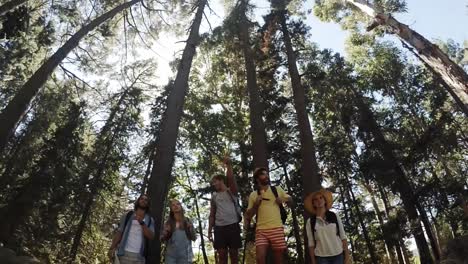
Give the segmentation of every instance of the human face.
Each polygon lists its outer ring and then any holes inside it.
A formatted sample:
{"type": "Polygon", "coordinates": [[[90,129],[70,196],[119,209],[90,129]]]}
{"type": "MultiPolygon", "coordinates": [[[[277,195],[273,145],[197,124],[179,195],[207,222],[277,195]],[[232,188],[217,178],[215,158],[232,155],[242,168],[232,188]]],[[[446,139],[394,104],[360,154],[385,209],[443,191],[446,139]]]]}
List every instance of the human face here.
{"type": "Polygon", "coordinates": [[[212,185],[216,191],[222,191],[224,186],[224,182],[218,179],[213,179],[212,181],[212,185]]]}
{"type": "Polygon", "coordinates": [[[145,195],[144,195],[140,197],[138,201],[138,206],[141,208],[146,209],[148,206],[149,202],[149,198],[145,195]]]}
{"type": "Polygon", "coordinates": [[[174,201],[171,201],[170,208],[173,213],[178,213],[182,212],[182,207],[180,202],[176,200],[172,200],[174,201]]]}
{"type": "Polygon", "coordinates": [[[319,194],[314,197],[313,198],[312,202],[314,207],[317,208],[321,208],[325,207],[325,197],[324,199],[323,195],[319,194]]]}
{"type": "Polygon", "coordinates": [[[257,177],[257,181],[260,185],[264,185],[264,186],[269,184],[269,176],[267,171],[264,170],[259,173],[257,177]]]}

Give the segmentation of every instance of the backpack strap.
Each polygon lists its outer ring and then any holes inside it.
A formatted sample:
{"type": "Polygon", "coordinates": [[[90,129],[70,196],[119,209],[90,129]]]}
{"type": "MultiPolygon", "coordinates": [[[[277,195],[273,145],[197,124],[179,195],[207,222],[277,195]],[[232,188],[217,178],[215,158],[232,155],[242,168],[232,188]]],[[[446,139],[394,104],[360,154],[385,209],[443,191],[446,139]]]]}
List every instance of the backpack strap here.
{"type": "MultiPolygon", "coordinates": [[[[281,217],[283,224],[285,224],[287,217],[287,212],[286,212],[284,207],[283,204],[279,204],[281,205],[278,205],[280,209],[281,217]]],[[[276,199],[277,198],[279,197],[278,192],[276,186],[270,186],[271,189],[276,199]]]]}
{"type": "Polygon", "coordinates": [[[133,210],[130,210],[126,215],[124,224],[123,229],[125,232],[125,229],[130,219],[134,212],[133,210]]]}
{"type": "Polygon", "coordinates": [[[240,208],[240,206],[237,199],[237,203],[236,201],[233,194],[232,193],[228,188],[227,191],[230,197],[232,202],[233,202],[235,210],[236,210],[236,213],[238,217],[238,222],[240,223],[242,220],[242,216],[239,211],[238,208],[240,208]]]}
{"type": "Polygon", "coordinates": [[[314,247],[316,247],[316,245],[315,232],[316,232],[315,227],[317,218],[316,215],[312,215],[310,218],[310,222],[309,222],[311,230],[312,236],[314,243],[314,247]]]}
{"type": "Polygon", "coordinates": [[[339,238],[340,236],[340,230],[337,218],[337,216],[334,212],[330,211],[327,210],[325,215],[326,217],[327,222],[331,223],[335,223],[336,227],[336,234],[339,238]]]}

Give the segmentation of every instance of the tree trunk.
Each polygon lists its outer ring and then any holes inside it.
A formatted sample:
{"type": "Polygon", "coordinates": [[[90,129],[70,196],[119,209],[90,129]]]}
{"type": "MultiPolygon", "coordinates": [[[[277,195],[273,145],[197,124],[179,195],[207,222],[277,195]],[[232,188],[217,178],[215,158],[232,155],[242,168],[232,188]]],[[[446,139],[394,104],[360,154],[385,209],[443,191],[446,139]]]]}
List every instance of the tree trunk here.
{"type": "Polygon", "coordinates": [[[362,128],[373,135],[374,141],[370,142],[366,141],[365,144],[369,147],[374,147],[379,149],[385,161],[392,166],[392,173],[395,178],[394,179],[393,186],[399,193],[410,222],[412,234],[414,235],[422,263],[432,264],[434,262],[431,256],[430,250],[424,235],[423,229],[421,225],[413,195],[414,191],[404,171],[393,152],[393,148],[386,140],[372,112],[363,100],[362,96],[358,92],[354,91],[356,102],[360,112],[362,123],[365,122],[366,126],[362,128]]]}
{"type": "MultiPolygon", "coordinates": [[[[156,226],[161,226],[167,193],[170,185],[172,168],[174,160],[179,129],[186,94],[188,90],[188,81],[193,59],[195,55],[197,46],[199,42],[199,30],[202,19],[205,6],[207,2],[206,0],[200,0],[198,6],[186,45],[183,52],[182,58],[179,64],[176,78],[167,100],[167,107],[161,125],[160,134],[157,141],[151,176],[149,180],[148,191],[151,201],[151,209],[157,222],[156,226]]],[[[160,237],[160,229],[155,229],[155,238],[152,242],[151,240],[147,263],[160,263],[161,257],[161,243],[158,238],[160,237]]]]}
{"type": "Polygon", "coordinates": [[[189,178],[188,170],[186,168],[187,176],[187,181],[189,185],[191,193],[193,194],[192,199],[193,197],[197,217],[198,225],[198,231],[200,235],[200,244],[203,257],[204,261],[205,264],[209,264],[209,261],[206,250],[205,241],[203,230],[203,226],[199,208],[198,201],[195,191],[192,188],[191,182],[189,178]]]}
{"type": "MultiPolygon", "coordinates": [[[[339,186],[341,201],[343,208],[345,218],[345,222],[349,224],[351,224],[351,222],[348,209],[347,206],[347,204],[345,200],[345,196],[344,191],[342,186],[339,186]]],[[[350,236],[348,238],[351,249],[351,253],[354,253],[354,243],[350,236]]]]}
{"type": "Polygon", "coordinates": [[[374,6],[364,0],[346,0],[346,2],[350,3],[375,20],[374,23],[391,28],[392,32],[398,36],[399,38],[407,43],[419,53],[419,57],[422,59],[423,63],[436,72],[447,85],[446,88],[465,113],[468,113],[468,75],[462,68],[451,60],[440,48],[406,25],[401,23],[390,15],[377,12],[374,6]]]}
{"type": "Polygon", "coordinates": [[[10,137],[13,134],[16,127],[29,107],[31,103],[49,77],[55,69],[79,43],[80,40],[93,30],[122,11],[142,1],[143,0],[133,0],[118,6],[104,14],[98,17],[75,33],[72,37],[49,58],[28,80],[19,90],[0,115],[0,122],[3,126],[0,126],[0,154],[3,153],[4,149],[7,144],[10,137]]]}
{"type": "Polygon", "coordinates": [[[389,242],[387,238],[387,233],[386,235],[383,227],[385,223],[384,224],[384,219],[378,205],[374,192],[372,188],[369,184],[364,183],[363,185],[369,193],[373,207],[380,225],[382,234],[384,238],[385,247],[390,263],[394,264],[397,263],[396,260],[395,252],[393,250],[393,246],[389,242]]]}
{"type": "MultiPolygon", "coordinates": [[[[380,197],[383,203],[385,211],[384,209],[384,211],[387,218],[388,220],[390,213],[390,211],[391,207],[384,189],[381,185],[378,185],[378,192],[380,193],[380,197]]],[[[404,250],[401,246],[401,240],[402,242],[401,236],[399,233],[399,242],[395,247],[397,254],[399,263],[401,264],[405,264],[404,254],[404,250]]]]}
{"type": "Polygon", "coordinates": [[[380,262],[379,261],[376,254],[375,249],[371,240],[365,223],[362,215],[361,210],[353,192],[352,189],[351,182],[350,184],[349,179],[347,179],[348,190],[354,207],[355,208],[357,217],[362,229],[365,241],[373,264],[377,264],[380,262]]]}
{"type": "Polygon", "coordinates": [[[256,67],[254,59],[254,54],[251,48],[248,20],[246,14],[247,10],[248,0],[241,0],[239,24],[239,37],[244,58],[245,64],[247,83],[247,88],[249,95],[250,124],[250,128],[252,140],[253,162],[255,167],[261,167],[268,168],[268,153],[266,131],[263,116],[263,105],[261,102],[259,89],[257,84],[256,67]]]}
{"type": "Polygon", "coordinates": [[[294,105],[298,123],[301,147],[302,165],[301,169],[304,192],[304,197],[308,194],[321,188],[321,182],[319,174],[312,131],[306,106],[306,95],[305,90],[301,82],[301,78],[297,66],[296,56],[294,52],[290,35],[286,20],[286,10],[282,10],[278,11],[284,43],[286,50],[288,61],[288,66],[293,93],[294,105]]]}
{"type": "Polygon", "coordinates": [[[431,245],[432,249],[436,262],[439,262],[441,257],[441,253],[439,245],[437,240],[435,237],[432,227],[432,225],[424,209],[423,209],[421,204],[417,201],[416,203],[417,207],[418,210],[428,238],[431,245]]]}
{"type": "MultiPolygon", "coordinates": [[[[300,264],[304,263],[304,254],[303,250],[299,224],[298,219],[298,215],[296,211],[292,207],[291,211],[293,223],[293,230],[296,242],[296,246],[297,256],[296,263],[300,264]]],[[[293,191],[291,188],[291,182],[290,182],[288,173],[287,168],[285,164],[282,164],[283,172],[285,177],[287,189],[288,193],[292,195],[293,191]]]]}
{"type": "MultiPolygon", "coordinates": [[[[69,264],[71,264],[75,262],[76,257],[87,222],[91,213],[94,202],[97,195],[102,187],[103,177],[104,172],[105,174],[105,165],[112,150],[116,135],[121,128],[122,120],[121,120],[117,128],[114,132],[106,147],[105,153],[97,164],[97,170],[95,175],[90,185],[90,192],[85,202],[82,214],[78,225],[77,230],[73,239],[72,246],[70,252],[69,264]]],[[[105,124],[113,123],[113,119],[109,119],[105,124]]],[[[102,131],[100,135],[105,135],[102,131]]],[[[115,109],[119,109],[117,106],[115,109]]],[[[93,169],[87,171],[93,171],[93,169]]]]}
{"type": "Polygon", "coordinates": [[[150,155],[149,156],[147,166],[143,180],[141,188],[140,194],[143,195],[145,194],[148,187],[148,185],[149,177],[151,173],[151,169],[153,164],[154,154],[155,150],[154,147],[151,147],[150,155]]]}
{"type": "Polygon", "coordinates": [[[27,0],[12,0],[8,2],[7,2],[0,6],[0,17],[7,13],[8,12],[23,4],[27,2],[27,0]]]}

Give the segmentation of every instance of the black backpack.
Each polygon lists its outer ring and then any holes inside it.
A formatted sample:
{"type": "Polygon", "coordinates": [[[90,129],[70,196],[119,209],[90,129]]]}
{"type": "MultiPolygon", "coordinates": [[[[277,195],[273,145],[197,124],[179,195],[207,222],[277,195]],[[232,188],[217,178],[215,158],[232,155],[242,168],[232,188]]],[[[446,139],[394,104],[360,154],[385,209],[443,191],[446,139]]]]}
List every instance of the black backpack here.
{"type": "MultiPolygon", "coordinates": [[[[283,224],[285,224],[287,219],[288,214],[286,210],[283,205],[284,204],[280,204],[279,206],[280,210],[281,218],[283,224]]],[[[276,199],[277,198],[279,197],[278,192],[275,186],[270,186],[271,189],[276,199]]],[[[257,190],[257,194],[260,195],[261,195],[260,190],[257,190]]],[[[258,214],[257,217],[258,219],[258,214]]]]}
{"type": "MultiPolygon", "coordinates": [[[[126,228],[129,221],[134,212],[133,210],[132,210],[128,212],[125,219],[123,230],[125,231],[125,227],[126,228]]],[[[146,258],[148,254],[148,239],[144,236],[143,235],[144,239],[144,257],[146,258]]],[[[148,228],[150,226],[152,222],[151,221],[152,219],[150,215],[149,219],[149,223],[147,224],[148,228]]]]}
{"type": "MultiPolygon", "coordinates": [[[[334,223],[336,226],[336,234],[339,238],[340,236],[340,230],[337,218],[337,215],[333,212],[327,210],[325,214],[325,220],[329,223],[334,223]]],[[[310,227],[312,232],[312,236],[314,241],[314,245],[316,245],[315,232],[315,226],[317,218],[317,216],[316,215],[312,215],[310,218],[310,227]]]]}

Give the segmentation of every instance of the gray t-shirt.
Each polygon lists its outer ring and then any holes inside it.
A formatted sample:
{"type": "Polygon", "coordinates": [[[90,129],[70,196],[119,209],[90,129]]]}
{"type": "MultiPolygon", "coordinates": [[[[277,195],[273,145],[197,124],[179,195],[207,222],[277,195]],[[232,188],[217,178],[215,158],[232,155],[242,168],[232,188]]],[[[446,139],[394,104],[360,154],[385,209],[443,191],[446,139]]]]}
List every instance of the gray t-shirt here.
{"type": "Polygon", "coordinates": [[[213,193],[212,200],[213,205],[216,207],[215,222],[215,226],[225,226],[237,223],[239,222],[238,209],[236,205],[237,203],[237,197],[233,195],[228,191],[218,192],[213,193]]]}

